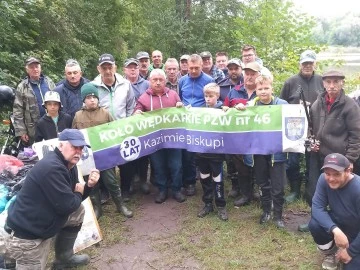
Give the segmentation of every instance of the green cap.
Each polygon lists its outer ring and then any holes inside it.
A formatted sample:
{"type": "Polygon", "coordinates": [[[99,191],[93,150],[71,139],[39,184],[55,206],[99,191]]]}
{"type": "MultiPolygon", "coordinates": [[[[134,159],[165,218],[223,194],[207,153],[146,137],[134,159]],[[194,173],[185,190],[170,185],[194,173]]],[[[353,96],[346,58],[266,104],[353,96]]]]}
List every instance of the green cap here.
{"type": "Polygon", "coordinates": [[[99,98],[99,93],[97,87],[92,83],[85,83],[81,88],[81,97],[83,101],[84,101],[86,97],[90,95],[95,96],[98,100],[99,98]]]}

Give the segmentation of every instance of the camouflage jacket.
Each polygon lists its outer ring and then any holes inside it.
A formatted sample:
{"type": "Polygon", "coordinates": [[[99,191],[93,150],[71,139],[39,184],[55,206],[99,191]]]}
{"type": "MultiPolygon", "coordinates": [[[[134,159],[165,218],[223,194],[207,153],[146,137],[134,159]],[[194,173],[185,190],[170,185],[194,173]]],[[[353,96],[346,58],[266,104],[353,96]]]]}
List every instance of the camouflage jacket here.
{"type": "MultiPolygon", "coordinates": [[[[14,123],[15,133],[16,136],[21,136],[27,133],[30,139],[30,144],[34,141],[35,131],[35,127],[37,122],[40,118],[40,114],[38,106],[38,102],[35,94],[32,88],[28,76],[25,79],[21,81],[17,88],[15,92],[15,98],[13,108],[14,123]]],[[[50,90],[54,90],[55,86],[54,82],[48,77],[42,75],[43,80],[44,80],[42,85],[44,85],[50,90]]]]}

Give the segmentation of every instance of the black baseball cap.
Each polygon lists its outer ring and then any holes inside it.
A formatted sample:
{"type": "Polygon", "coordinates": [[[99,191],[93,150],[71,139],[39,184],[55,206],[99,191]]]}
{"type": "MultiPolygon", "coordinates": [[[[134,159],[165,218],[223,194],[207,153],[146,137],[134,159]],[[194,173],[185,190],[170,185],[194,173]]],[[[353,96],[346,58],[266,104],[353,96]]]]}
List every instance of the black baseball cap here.
{"type": "Polygon", "coordinates": [[[101,65],[105,63],[114,64],[115,64],[115,60],[113,56],[114,55],[108,54],[102,54],[99,58],[98,65],[101,65]]]}

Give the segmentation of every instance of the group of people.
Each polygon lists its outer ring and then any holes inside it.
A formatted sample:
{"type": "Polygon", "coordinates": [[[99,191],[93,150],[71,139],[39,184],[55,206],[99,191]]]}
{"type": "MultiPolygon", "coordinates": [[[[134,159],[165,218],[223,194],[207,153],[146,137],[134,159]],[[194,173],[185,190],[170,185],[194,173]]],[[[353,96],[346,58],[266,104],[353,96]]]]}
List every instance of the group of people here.
{"type": "Polygon", "coordinates": [[[17,253],[8,244],[2,252],[17,260],[17,269],[44,269],[50,241],[57,234],[55,247],[56,255],[54,267],[70,267],[87,263],[89,259],[84,255],[74,255],[71,249],[83,218],[83,210],[79,205],[82,199],[90,195],[97,218],[101,216],[100,184],[108,190],[119,212],[129,218],[134,215],[123,203],[129,200],[134,184],[134,178],[138,176],[141,191],[148,195],[150,191],[147,181],[149,160],[154,183],[158,189],[154,202],[161,203],[167,200],[169,188],[174,199],[180,203],[196,193],[196,179],[202,184],[204,206],[197,214],[201,219],[214,211],[214,201],[220,220],[228,220],[223,174],[223,161],[227,166],[227,172],[231,179],[231,189],[228,196],[234,198],[234,205],[239,207],[249,204],[254,198],[254,183],[259,186],[261,205],[263,212],[259,220],[260,224],[270,223],[272,217],[276,228],[286,228],[282,216],[285,201],[291,202],[300,197],[301,183],[306,182],[305,197],[312,209],[312,217],[309,224],[300,225],[298,230],[311,232],[318,247],[326,256],[323,263],[323,269],[336,269],[338,261],[344,263],[347,270],[360,268],[360,195],[360,179],[356,174],[359,170],[357,163],[360,153],[360,110],[355,101],[345,95],[343,88],[345,76],[339,71],[328,71],[321,76],[316,73],[316,53],[308,49],[300,55],[299,73],[286,80],[279,97],[273,96],[273,76],[258,57],[254,46],[246,45],[242,49],[242,58],[229,59],[225,52],[217,52],[214,65],[211,52],[205,51],[199,54],[182,55],[179,60],[170,57],[163,63],[162,53],[157,50],[150,55],[143,51],[125,61],[123,67],[123,76],[118,73],[114,57],[110,54],[103,54],[99,58],[97,69],[99,74],[92,82],[84,78],[80,65],[76,60],[71,59],[66,62],[64,80],[55,85],[51,79],[42,73],[40,59],[29,57],[24,64],[28,76],[17,86],[13,108],[15,133],[25,145],[58,137],[60,142],[58,148],[36,164],[27,177],[26,183],[9,209],[2,239],[25,252],[17,253]],[[162,149],[148,156],[120,165],[120,182],[116,179],[115,170],[93,171],[86,179],[86,184],[77,184],[77,173],[74,167],[78,160],[84,147],[88,147],[80,130],[145,112],[170,107],[192,106],[227,110],[231,108],[243,110],[250,106],[262,106],[302,103],[309,112],[311,152],[304,153],[278,153],[270,155],[236,155],[195,153],[180,149],[162,149]],[[306,161],[306,172],[302,176],[300,166],[303,155],[306,161]],[[286,177],[290,185],[290,195],[285,197],[286,177]],[[306,101],[300,99],[300,88],[306,101]],[[61,200],[67,201],[65,207],[61,200]]]}

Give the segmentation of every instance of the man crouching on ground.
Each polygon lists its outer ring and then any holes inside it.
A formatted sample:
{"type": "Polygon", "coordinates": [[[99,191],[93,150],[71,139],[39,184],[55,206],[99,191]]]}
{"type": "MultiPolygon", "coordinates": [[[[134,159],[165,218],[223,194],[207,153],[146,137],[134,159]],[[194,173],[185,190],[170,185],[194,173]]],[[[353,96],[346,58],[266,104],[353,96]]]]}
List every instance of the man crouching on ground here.
{"type": "Polygon", "coordinates": [[[52,238],[57,235],[55,242],[55,261],[53,265],[54,269],[70,268],[89,263],[90,259],[88,255],[74,255],[73,246],[83,221],[85,210],[81,203],[88,195],[99,179],[99,170],[93,169],[86,184],[78,182],[78,174],[76,165],[80,159],[84,145],[90,147],[85,141],[83,134],[78,130],[66,129],[59,134],[59,146],[36,164],[28,174],[22,188],[18,194],[16,199],[9,207],[7,220],[3,230],[0,229],[0,250],[5,252],[5,256],[16,260],[16,269],[45,269],[52,238]]]}
{"type": "Polygon", "coordinates": [[[322,264],[322,269],[336,270],[338,261],[344,263],[344,270],[354,270],[359,269],[360,262],[360,178],[357,174],[352,174],[349,160],[344,156],[338,153],[326,155],[322,169],[325,171],[319,178],[314,196],[312,200],[312,217],[309,225],[309,229],[319,250],[323,253],[325,257],[322,264]]]}

